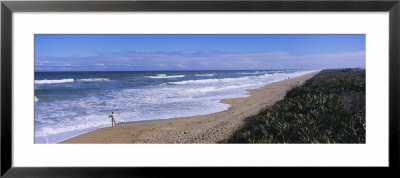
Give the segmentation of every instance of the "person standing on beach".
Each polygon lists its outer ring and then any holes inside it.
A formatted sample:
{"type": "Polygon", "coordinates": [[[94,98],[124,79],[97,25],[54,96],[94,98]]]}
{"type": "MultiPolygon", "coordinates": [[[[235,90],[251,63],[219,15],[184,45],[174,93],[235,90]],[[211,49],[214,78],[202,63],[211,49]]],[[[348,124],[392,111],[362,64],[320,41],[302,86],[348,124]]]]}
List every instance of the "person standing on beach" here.
{"type": "Polygon", "coordinates": [[[115,126],[115,116],[113,111],[111,115],[108,116],[111,118],[112,126],[115,126]]]}

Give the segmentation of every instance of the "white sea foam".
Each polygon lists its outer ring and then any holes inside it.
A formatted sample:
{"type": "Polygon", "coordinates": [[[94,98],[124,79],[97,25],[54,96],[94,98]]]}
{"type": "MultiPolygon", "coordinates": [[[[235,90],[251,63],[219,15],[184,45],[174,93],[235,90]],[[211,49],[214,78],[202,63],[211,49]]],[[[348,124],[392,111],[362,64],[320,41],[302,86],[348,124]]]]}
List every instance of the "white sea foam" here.
{"type": "Polygon", "coordinates": [[[110,81],[110,79],[106,78],[89,78],[85,79],[77,79],[78,82],[99,82],[106,81],[110,81]]]}
{"type": "Polygon", "coordinates": [[[217,83],[225,83],[230,82],[228,83],[235,82],[250,80],[255,80],[266,79],[268,80],[278,78],[280,79],[281,78],[285,79],[285,77],[295,77],[306,74],[306,73],[315,72],[313,71],[299,71],[301,72],[283,73],[278,72],[271,74],[265,74],[257,76],[250,76],[234,78],[230,78],[212,79],[208,79],[192,80],[188,80],[176,82],[167,82],[170,84],[182,85],[193,84],[198,84],[217,83]]]}
{"type": "Polygon", "coordinates": [[[52,80],[48,80],[44,79],[46,80],[35,80],[35,84],[52,84],[65,83],[74,82],[74,79],[68,79],[52,80]]]}
{"type": "Polygon", "coordinates": [[[241,77],[239,78],[230,78],[214,79],[210,79],[194,80],[189,80],[177,82],[169,82],[167,83],[174,84],[203,84],[210,83],[225,82],[229,82],[245,80],[249,79],[249,77],[241,77]]]}
{"type": "Polygon", "coordinates": [[[262,71],[257,71],[253,72],[238,72],[238,74],[248,75],[252,75],[263,74],[265,73],[265,71],[261,72],[262,71]]]}
{"type": "Polygon", "coordinates": [[[214,74],[212,73],[208,74],[195,74],[195,76],[205,77],[210,76],[214,76],[214,74]]]}
{"type": "Polygon", "coordinates": [[[177,82],[169,82],[167,83],[174,84],[197,84],[208,83],[212,83],[220,81],[220,79],[205,79],[203,80],[189,80],[177,82]]]}
{"type": "Polygon", "coordinates": [[[246,88],[253,87],[262,84],[262,83],[257,82],[255,83],[246,84],[240,85],[232,85],[222,86],[208,87],[194,88],[184,89],[183,91],[190,93],[199,93],[197,92],[204,93],[220,91],[235,89],[246,88]]]}
{"type": "Polygon", "coordinates": [[[35,95],[35,102],[39,101],[39,100],[35,95]]]}
{"type": "Polygon", "coordinates": [[[168,76],[165,74],[159,74],[156,76],[146,76],[149,78],[159,79],[166,78],[178,78],[185,77],[185,75],[176,75],[168,76]]]}
{"type": "Polygon", "coordinates": [[[182,91],[189,93],[196,93],[200,92],[201,93],[205,93],[214,91],[219,90],[215,87],[203,87],[199,88],[192,88],[184,90],[182,91]]]}
{"type": "Polygon", "coordinates": [[[51,125],[51,127],[47,126],[48,127],[43,127],[37,130],[35,134],[37,136],[44,136],[61,133],[70,131],[87,129],[90,128],[97,128],[101,126],[105,126],[110,125],[111,122],[110,122],[106,116],[92,115],[93,116],[88,116],[76,118],[66,119],[60,121],[56,124],[51,125]]]}

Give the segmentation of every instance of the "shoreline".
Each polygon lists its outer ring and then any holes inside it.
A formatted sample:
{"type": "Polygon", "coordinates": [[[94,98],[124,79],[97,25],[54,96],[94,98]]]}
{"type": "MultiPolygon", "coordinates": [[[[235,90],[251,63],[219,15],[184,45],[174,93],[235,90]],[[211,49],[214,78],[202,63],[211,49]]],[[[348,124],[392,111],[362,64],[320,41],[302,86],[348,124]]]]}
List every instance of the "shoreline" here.
{"type": "Polygon", "coordinates": [[[107,127],[98,129],[58,142],[60,143],[126,143],[214,143],[226,139],[245,123],[246,118],[250,117],[258,113],[263,108],[270,106],[283,99],[287,92],[294,87],[302,84],[320,71],[317,71],[297,77],[284,80],[265,85],[259,88],[246,90],[248,96],[236,98],[231,98],[221,99],[219,102],[230,105],[228,109],[223,111],[203,115],[168,119],[136,121],[121,123],[113,127],[107,127]]]}

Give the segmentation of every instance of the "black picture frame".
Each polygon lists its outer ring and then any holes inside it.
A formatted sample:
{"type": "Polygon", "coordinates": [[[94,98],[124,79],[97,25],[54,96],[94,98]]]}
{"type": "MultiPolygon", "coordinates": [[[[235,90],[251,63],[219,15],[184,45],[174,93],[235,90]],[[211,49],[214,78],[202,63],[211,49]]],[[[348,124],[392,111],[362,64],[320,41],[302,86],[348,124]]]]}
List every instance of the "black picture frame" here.
{"type": "MultiPolygon", "coordinates": [[[[353,1],[329,1],[325,0],[315,1],[289,1],[285,0],[281,1],[271,1],[265,0],[263,1],[1,1],[1,8],[1,127],[1,175],[7,177],[120,177],[143,176],[161,176],[172,175],[177,176],[183,173],[177,168],[140,168],[118,167],[92,167],[88,168],[80,167],[52,168],[25,168],[13,167],[12,162],[12,64],[12,24],[13,12],[109,12],[113,11],[117,12],[130,11],[160,11],[164,12],[171,11],[181,12],[188,11],[201,11],[206,12],[225,11],[229,12],[240,11],[285,11],[308,12],[312,11],[353,12],[389,12],[389,109],[389,167],[374,168],[370,168],[359,170],[361,168],[355,168],[358,174],[368,174],[371,170],[388,171],[392,172],[399,168],[399,128],[400,108],[399,104],[400,98],[400,88],[399,84],[400,76],[400,0],[385,1],[375,0],[353,1]]],[[[185,168],[185,172],[189,171],[198,176],[205,175],[210,175],[212,171],[233,174],[242,172],[243,168],[218,168],[220,169],[210,168],[202,170],[206,168],[185,168]]],[[[252,168],[250,174],[256,174],[265,172],[264,168],[252,168]]],[[[301,170],[294,168],[288,169],[296,169],[298,173],[308,173],[310,169],[301,170]]],[[[330,175],[340,175],[340,172],[330,171],[330,175]]],[[[279,172],[286,172],[279,167],[279,172]]]]}

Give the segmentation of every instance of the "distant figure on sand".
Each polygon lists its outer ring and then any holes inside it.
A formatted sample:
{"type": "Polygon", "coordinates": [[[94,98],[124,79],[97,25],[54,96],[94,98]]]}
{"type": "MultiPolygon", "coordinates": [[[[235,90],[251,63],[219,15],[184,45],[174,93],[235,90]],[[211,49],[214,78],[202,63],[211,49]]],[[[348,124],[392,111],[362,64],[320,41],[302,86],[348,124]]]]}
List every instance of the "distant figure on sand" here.
{"type": "Polygon", "coordinates": [[[108,116],[111,118],[112,126],[115,126],[115,116],[113,111],[111,115],[108,116]]]}

